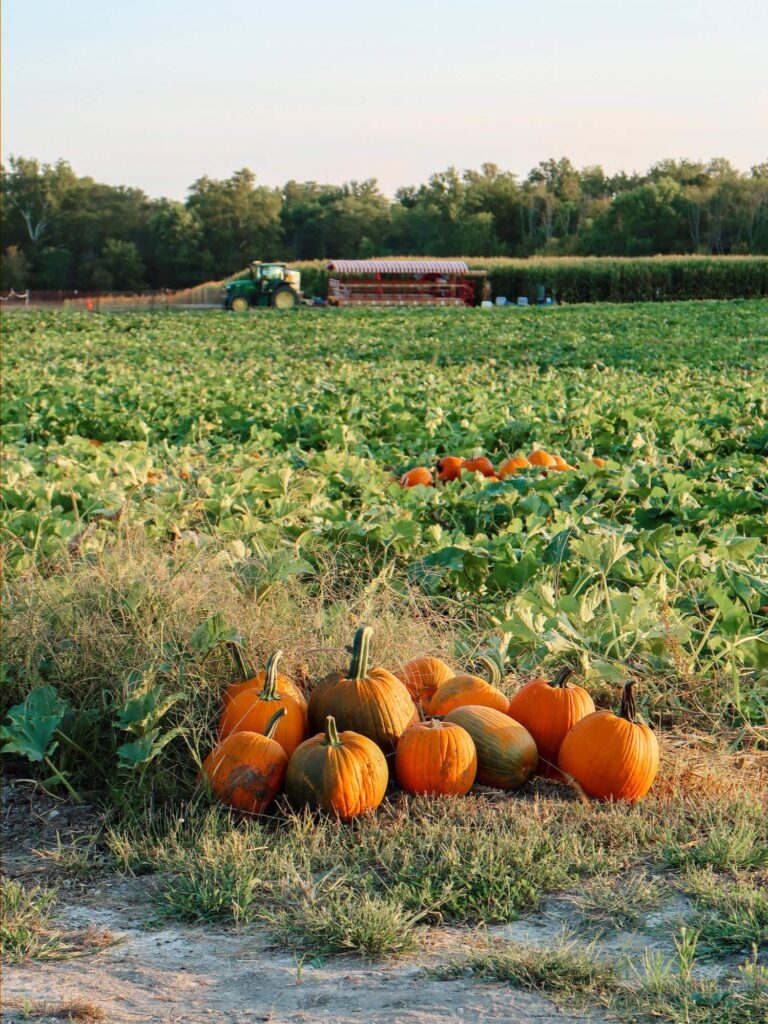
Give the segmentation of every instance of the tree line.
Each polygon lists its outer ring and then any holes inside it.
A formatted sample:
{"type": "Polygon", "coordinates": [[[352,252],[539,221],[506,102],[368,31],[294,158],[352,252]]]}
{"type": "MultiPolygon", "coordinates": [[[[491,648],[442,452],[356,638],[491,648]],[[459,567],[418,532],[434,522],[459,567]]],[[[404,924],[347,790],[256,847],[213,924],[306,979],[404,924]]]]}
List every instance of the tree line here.
{"type": "Polygon", "coordinates": [[[254,259],[299,260],[329,257],[363,258],[376,255],[473,256],[587,255],[638,256],[660,254],[768,254],[768,160],[743,173],[726,161],[663,160],[642,173],[608,175],[599,165],[578,169],[566,158],[542,161],[523,178],[490,163],[462,173],[453,168],[432,175],[426,183],[398,189],[393,199],[383,195],[375,179],[338,185],[290,181],[281,188],[261,186],[247,167],[225,179],[199,178],[190,187],[185,201],[151,198],[138,188],[108,185],[77,175],[67,162],[47,163],[15,156],[2,166],[0,224],[2,234],[1,285],[3,289],[126,291],[183,287],[232,274],[254,259]]]}

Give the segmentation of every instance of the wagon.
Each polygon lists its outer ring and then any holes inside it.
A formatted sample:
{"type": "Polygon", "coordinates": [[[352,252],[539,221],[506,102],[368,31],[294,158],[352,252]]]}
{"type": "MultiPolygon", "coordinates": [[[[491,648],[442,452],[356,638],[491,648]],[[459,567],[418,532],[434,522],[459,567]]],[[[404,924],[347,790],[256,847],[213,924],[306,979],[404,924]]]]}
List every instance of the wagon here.
{"type": "Polygon", "coordinates": [[[469,278],[485,277],[484,273],[471,272],[465,262],[458,260],[381,260],[334,260],[325,265],[330,274],[328,288],[328,304],[338,306],[361,305],[417,305],[466,306],[475,304],[475,282],[469,278]]]}

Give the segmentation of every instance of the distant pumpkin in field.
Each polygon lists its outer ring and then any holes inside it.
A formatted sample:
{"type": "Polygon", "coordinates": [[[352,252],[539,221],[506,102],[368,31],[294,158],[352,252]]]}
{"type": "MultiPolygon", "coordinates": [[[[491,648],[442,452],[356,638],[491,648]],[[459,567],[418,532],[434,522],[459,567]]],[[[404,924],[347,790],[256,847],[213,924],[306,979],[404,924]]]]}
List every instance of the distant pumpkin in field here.
{"type": "Polygon", "coordinates": [[[516,475],[522,471],[531,468],[531,464],[528,459],[523,456],[514,456],[509,458],[499,467],[498,474],[499,478],[503,479],[512,475],[516,475]]]}
{"type": "Polygon", "coordinates": [[[477,457],[470,459],[465,459],[461,464],[460,470],[470,472],[478,472],[487,477],[495,476],[495,471],[493,466],[489,459],[485,457],[477,457]]]}
{"type": "Polygon", "coordinates": [[[542,449],[535,449],[529,453],[528,460],[531,466],[547,469],[556,469],[556,462],[554,457],[542,449]]]}
{"type": "Polygon", "coordinates": [[[456,456],[447,456],[440,459],[437,464],[437,479],[442,482],[448,482],[460,478],[463,459],[456,456]]]}
{"type": "Polygon", "coordinates": [[[416,467],[409,470],[402,475],[399,482],[402,488],[408,488],[420,485],[429,487],[433,486],[433,480],[431,471],[425,467],[416,467]]]}

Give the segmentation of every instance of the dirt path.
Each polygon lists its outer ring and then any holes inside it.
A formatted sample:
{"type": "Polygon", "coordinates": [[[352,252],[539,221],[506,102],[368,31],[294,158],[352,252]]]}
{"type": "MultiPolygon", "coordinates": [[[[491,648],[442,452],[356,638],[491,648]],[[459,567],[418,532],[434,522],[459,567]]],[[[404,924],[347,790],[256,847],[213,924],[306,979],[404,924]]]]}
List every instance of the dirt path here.
{"type": "Polygon", "coordinates": [[[236,933],[208,928],[144,930],[135,927],[137,906],[142,900],[139,881],[121,884],[104,893],[110,910],[97,907],[94,898],[62,906],[58,926],[75,929],[90,925],[109,929],[121,942],[97,955],[69,961],[5,966],[4,979],[7,1024],[22,1022],[24,1002],[56,1005],[81,999],[100,1009],[110,1024],[242,1024],[263,1021],[272,1024],[466,1024],[477,1021],[508,1024],[574,1024],[592,1018],[564,1013],[544,998],[503,985],[486,983],[470,977],[448,982],[432,981],[415,962],[370,965],[354,959],[336,958],[318,966],[298,965],[293,955],[271,949],[255,932],[236,933]],[[113,909],[122,901],[125,909],[113,909]]]}

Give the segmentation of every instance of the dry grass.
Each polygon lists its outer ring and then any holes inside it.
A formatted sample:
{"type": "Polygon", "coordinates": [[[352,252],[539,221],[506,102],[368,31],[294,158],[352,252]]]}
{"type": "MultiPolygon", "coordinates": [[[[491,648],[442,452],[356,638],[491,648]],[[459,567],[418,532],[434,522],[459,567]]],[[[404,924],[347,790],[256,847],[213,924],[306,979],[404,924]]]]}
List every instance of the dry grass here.
{"type": "MultiPolygon", "coordinates": [[[[65,556],[7,583],[5,590],[4,644],[7,659],[15,668],[9,700],[17,700],[44,675],[58,680],[69,699],[84,701],[105,684],[119,690],[124,674],[150,660],[167,656],[168,648],[184,649],[194,627],[216,612],[247,638],[251,660],[262,665],[273,650],[284,648],[283,667],[288,673],[311,682],[349,660],[345,649],[357,624],[364,620],[375,626],[375,661],[394,670],[419,653],[432,653],[452,660],[457,639],[455,624],[434,611],[428,600],[384,571],[372,576],[362,564],[330,564],[317,573],[283,581],[276,577],[275,560],[257,558],[231,565],[214,544],[202,550],[161,550],[143,541],[140,534],[126,534],[109,550],[85,559],[65,556]]],[[[203,666],[189,666],[187,683],[218,692],[232,678],[233,670],[224,652],[203,666]]]]}
{"type": "Polygon", "coordinates": [[[91,927],[66,932],[55,926],[53,919],[57,892],[54,887],[40,886],[25,887],[16,881],[3,879],[0,888],[0,898],[3,910],[2,921],[0,925],[0,947],[4,961],[13,963],[31,959],[55,961],[69,959],[99,952],[115,944],[117,940],[108,930],[91,927]]]}
{"type": "Polygon", "coordinates": [[[245,637],[250,662],[261,667],[273,650],[284,649],[283,669],[309,690],[317,679],[348,662],[347,647],[359,622],[374,624],[374,662],[394,670],[416,655],[429,652],[453,660],[459,640],[455,625],[414,591],[392,580],[390,572],[371,573],[365,565],[336,562],[325,571],[282,579],[280,558],[251,559],[233,564],[215,544],[191,551],[181,545],[162,550],[128,531],[106,552],[87,557],[66,555],[6,583],[3,606],[3,660],[8,668],[0,714],[38,684],[51,682],[74,708],[66,727],[69,737],[95,757],[100,770],[61,743],[63,767],[85,790],[113,783],[115,800],[129,797],[115,774],[115,748],[126,738],[114,729],[115,710],[129,697],[129,674],[149,668],[166,692],[182,691],[183,697],[166,717],[162,728],[181,726],[184,735],[168,745],[154,763],[151,779],[158,782],[157,796],[188,796],[194,787],[196,768],[214,741],[214,728],[220,713],[222,691],[236,675],[224,644],[207,657],[187,657],[193,629],[215,614],[223,616],[228,626],[245,637]]]}
{"type": "Polygon", "coordinates": [[[65,1022],[73,1024],[89,1024],[108,1020],[105,1012],[98,1006],[84,999],[75,999],[57,1003],[51,1002],[12,999],[7,1001],[6,1005],[7,1009],[15,1009],[19,1011],[21,1020],[48,1021],[65,1022]]]}

